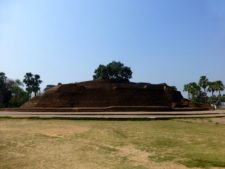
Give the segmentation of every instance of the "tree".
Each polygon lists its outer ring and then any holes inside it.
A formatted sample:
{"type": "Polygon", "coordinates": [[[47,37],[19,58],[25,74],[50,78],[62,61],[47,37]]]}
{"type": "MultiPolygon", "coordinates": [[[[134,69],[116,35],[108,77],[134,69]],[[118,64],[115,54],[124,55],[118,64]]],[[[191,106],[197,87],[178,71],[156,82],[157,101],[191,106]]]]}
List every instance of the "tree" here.
{"type": "MultiPolygon", "coordinates": [[[[9,85],[7,85],[7,78],[4,72],[0,72],[0,107],[7,107],[8,105],[8,103],[11,97],[11,93],[9,89],[8,88],[9,85]]],[[[10,82],[9,80],[8,82],[10,82]]]]}
{"type": "Polygon", "coordinates": [[[112,61],[114,62],[112,62],[105,66],[100,64],[99,67],[93,72],[95,73],[93,77],[94,80],[98,79],[107,80],[119,81],[120,82],[126,81],[128,82],[131,77],[132,79],[132,72],[130,68],[131,67],[124,66],[124,64],[120,62],[112,61]]]}
{"type": "Polygon", "coordinates": [[[183,91],[186,91],[188,94],[188,99],[191,99],[190,94],[191,96],[190,89],[190,84],[185,84],[184,87],[183,91]]]}
{"type": "Polygon", "coordinates": [[[199,85],[198,87],[198,84],[194,82],[192,82],[188,85],[190,85],[190,92],[192,96],[192,100],[194,97],[198,97],[200,93],[201,89],[199,85]]]}
{"type": "Polygon", "coordinates": [[[38,75],[34,75],[33,81],[32,90],[34,93],[36,97],[37,95],[37,93],[40,89],[40,85],[42,82],[42,80],[40,80],[40,76],[38,75]]]}
{"type": "Polygon", "coordinates": [[[206,94],[206,89],[208,86],[209,81],[208,80],[206,76],[201,76],[199,81],[198,84],[202,89],[203,87],[203,89],[206,94]]]}
{"type": "Polygon", "coordinates": [[[207,93],[206,93],[202,91],[200,91],[198,95],[192,99],[193,102],[200,103],[207,103],[208,100],[207,93]]]}
{"type": "Polygon", "coordinates": [[[222,81],[218,80],[219,81],[215,81],[215,87],[216,91],[220,92],[219,93],[219,96],[221,96],[221,90],[222,92],[225,88],[225,87],[222,81]]]}
{"type": "Polygon", "coordinates": [[[37,93],[40,89],[40,85],[42,82],[42,80],[40,80],[40,76],[36,74],[36,75],[31,74],[33,73],[26,73],[24,77],[24,80],[23,81],[26,85],[26,89],[29,94],[29,98],[30,98],[32,93],[33,91],[36,97],[37,93]]]}
{"type": "Polygon", "coordinates": [[[224,93],[221,97],[221,102],[225,102],[225,95],[224,93]]]}
{"type": "MultiPolygon", "coordinates": [[[[19,80],[12,80],[7,78],[5,74],[6,73],[0,72],[0,107],[18,107],[20,106],[24,103],[29,99],[29,95],[28,93],[24,91],[23,87],[23,83],[19,80]]],[[[25,79],[28,81],[32,81],[30,77],[31,77],[29,73],[28,75],[26,76],[30,78],[25,79]]]]}
{"type": "Polygon", "coordinates": [[[213,104],[219,104],[222,100],[221,91],[225,90],[224,89],[224,86],[222,81],[218,80],[219,81],[209,82],[209,84],[208,91],[212,93],[212,95],[209,99],[209,102],[213,104]],[[217,96],[213,95],[215,94],[213,93],[218,91],[219,93],[219,95],[217,96]]]}
{"type": "Polygon", "coordinates": [[[190,94],[191,96],[192,101],[193,99],[199,96],[201,90],[200,89],[200,88],[197,83],[193,82],[190,83],[185,85],[184,86],[184,91],[187,91],[188,92],[188,96],[190,100],[190,94]]]}
{"type": "Polygon", "coordinates": [[[4,84],[7,78],[4,72],[0,72],[0,87],[4,84]]]}
{"type": "Polygon", "coordinates": [[[26,90],[28,93],[29,94],[29,98],[31,98],[31,94],[33,90],[32,91],[33,79],[33,74],[29,72],[30,73],[27,73],[25,74],[23,82],[26,84],[26,90]]]}
{"type": "Polygon", "coordinates": [[[10,89],[10,90],[12,94],[12,96],[10,100],[9,101],[9,106],[12,107],[18,107],[25,103],[29,98],[29,97],[28,93],[24,91],[22,87],[23,87],[23,83],[19,80],[15,80],[13,84],[10,89]]]}
{"type": "Polygon", "coordinates": [[[103,80],[101,79],[108,80],[109,80],[109,72],[108,74],[107,66],[103,65],[100,64],[98,68],[96,69],[94,73],[96,74],[93,76],[93,77],[94,80],[98,79],[103,80]]]}
{"type": "Polygon", "coordinates": [[[4,72],[0,72],[0,90],[3,91],[6,86],[6,84],[5,83],[7,78],[4,72]]]}
{"type": "Polygon", "coordinates": [[[184,91],[188,92],[188,98],[195,102],[200,103],[206,103],[217,104],[223,100],[224,98],[225,97],[221,95],[221,90],[222,92],[225,88],[225,87],[222,81],[219,80],[217,81],[210,82],[207,78],[206,76],[201,76],[199,80],[198,84],[194,82],[190,83],[184,85],[184,91]],[[210,92],[211,92],[212,96],[210,97],[207,96],[207,91],[210,92]],[[219,95],[214,95],[215,92],[219,92],[219,95]],[[204,90],[201,90],[202,89],[204,90]]]}
{"type": "Polygon", "coordinates": [[[209,82],[208,85],[208,91],[212,93],[212,97],[213,96],[215,91],[217,90],[217,86],[216,82],[209,82]]]}

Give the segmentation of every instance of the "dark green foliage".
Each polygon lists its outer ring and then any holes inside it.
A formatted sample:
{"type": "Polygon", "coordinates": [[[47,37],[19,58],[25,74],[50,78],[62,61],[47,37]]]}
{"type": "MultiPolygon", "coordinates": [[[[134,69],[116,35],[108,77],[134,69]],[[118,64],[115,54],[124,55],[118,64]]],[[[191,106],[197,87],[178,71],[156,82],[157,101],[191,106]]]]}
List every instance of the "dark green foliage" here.
{"type": "Polygon", "coordinates": [[[208,102],[212,104],[218,104],[218,97],[214,95],[212,96],[211,96],[208,98],[208,102]]]}
{"type": "Polygon", "coordinates": [[[40,76],[38,75],[34,75],[32,87],[32,89],[36,97],[38,91],[40,90],[40,85],[42,82],[42,80],[40,80],[40,76]]]}
{"type": "Polygon", "coordinates": [[[0,107],[7,107],[10,99],[11,97],[11,93],[9,89],[5,87],[4,87],[0,89],[0,107]]]}
{"type": "Polygon", "coordinates": [[[217,86],[216,82],[209,82],[208,85],[208,91],[212,93],[212,97],[213,96],[215,91],[217,90],[217,86]]]}
{"type": "Polygon", "coordinates": [[[40,76],[38,75],[34,75],[31,73],[26,73],[24,77],[24,80],[23,81],[26,85],[26,89],[29,94],[29,97],[31,97],[31,93],[34,92],[35,97],[36,96],[38,91],[40,90],[40,85],[42,82],[42,80],[40,80],[40,76]]]}
{"type": "Polygon", "coordinates": [[[198,97],[201,91],[200,85],[199,87],[198,84],[194,82],[191,82],[191,83],[184,85],[184,91],[187,91],[188,93],[188,95],[189,99],[193,100],[193,99],[198,97]]]}
{"type": "Polygon", "coordinates": [[[188,98],[197,103],[205,103],[218,104],[223,100],[223,96],[221,96],[221,90],[222,92],[225,88],[223,82],[219,80],[217,81],[210,82],[207,78],[206,76],[201,76],[199,81],[198,84],[194,82],[187,84],[184,85],[184,91],[188,92],[188,98]],[[207,91],[212,93],[210,97],[207,96],[207,91]],[[216,96],[214,95],[216,91],[217,92],[220,93],[216,96]]]}
{"type": "Polygon", "coordinates": [[[11,93],[10,90],[9,90],[7,85],[6,82],[7,77],[6,77],[5,73],[1,72],[0,73],[0,107],[4,107],[8,106],[8,103],[11,97],[11,93]]]}
{"type": "Polygon", "coordinates": [[[29,94],[23,90],[21,89],[20,88],[18,92],[17,90],[17,95],[13,96],[10,100],[9,103],[9,107],[19,107],[29,100],[29,94]]]}
{"type": "Polygon", "coordinates": [[[15,82],[14,80],[13,86],[12,84],[10,91],[11,89],[12,96],[10,100],[9,101],[9,107],[19,107],[27,101],[28,101],[29,97],[29,94],[26,92],[21,88],[23,85],[23,84],[20,80],[16,80],[15,82]]]}
{"type": "Polygon", "coordinates": [[[219,92],[219,95],[221,95],[221,90],[222,92],[225,88],[225,87],[222,81],[218,80],[219,81],[209,82],[208,87],[208,91],[212,93],[212,97],[214,94],[214,92],[219,92]]]}
{"type": "Polygon", "coordinates": [[[225,102],[225,94],[220,97],[221,102],[225,102]]]}
{"type": "Polygon", "coordinates": [[[106,66],[100,64],[98,68],[96,69],[94,73],[96,74],[93,76],[93,78],[94,80],[99,79],[109,80],[109,74],[106,66]]]}
{"type": "Polygon", "coordinates": [[[199,80],[198,84],[202,89],[203,87],[203,89],[205,93],[208,86],[209,81],[208,80],[206,76],[201,76],[199,80]]]}
{"type": "Polygon", "coordinates": [[[7,77],[6,77],[4,72],[0,72],[0,88],[3,87],[3,86],[5,83],[7,77]]]}
{"type": "Polygon", "coordinates": [[[29,94],[29,97],[31,97],[32,90],[33,78],[33,74],[31,73],[26,73],[25,77],[24,75],[24,80],[23,81],[26,85],[26,90],[29,94]]]}
{"type": "Polygon", "coordinates": [[[192,98],[192,102],[193,101],[197,103],[207,103],[208,102],[208,98],[207,93],[206,93],[203,91],[199,91],[198,95],[192,98]]]}
{"type": "Polygon", "coordinates": [[[216,91],[220,92],[219,93],[220,96],[221,94],[221,90],[222,92],[225,88],[225,87],[222,81],[219,80],[215,82],[216,84],[216,91]]]}
{"type": "Polygon", "coordinates": [[[2,72],[0,74],[0,107],[18,107],[20,106],[28,100],[28,93],[24,91],[22,87],[23,85],[23,83],[19,80],[15,80],[15,81],[7,79],[8,78],[4,75],[6,74],[2,72]]]}
{"type": "Polygon", "coordinates": [[[35,96],[40,89],[40,87],[39,86],[42,81],[40,80],[40,76],[38,75],[33,75],[32,73],[28,73],[25,75],[24,82],[26,84],[26,88],[27,92],[21,87],[23,87],[23,83],[19,80],[15,80],[15,81],[8,79],[7,78],[5,74],[6,73],[0,72],[0,107],[18,107],[25,103],[29,98],[30,97],[32,92],[36,93],[35,94],[35,96]]]}
{"type": "Polygon", "coordinates": [[[114,62],[112,62],[105,66],[106,65],[99,65],[99,67],[95,70],[93,78],[94,80],[98,79],[103,80],[107,80],[120,81],[129,81],[130,78],[132,78],[132,73],[131,69],[120,62],[112,61],[114,62]]]}

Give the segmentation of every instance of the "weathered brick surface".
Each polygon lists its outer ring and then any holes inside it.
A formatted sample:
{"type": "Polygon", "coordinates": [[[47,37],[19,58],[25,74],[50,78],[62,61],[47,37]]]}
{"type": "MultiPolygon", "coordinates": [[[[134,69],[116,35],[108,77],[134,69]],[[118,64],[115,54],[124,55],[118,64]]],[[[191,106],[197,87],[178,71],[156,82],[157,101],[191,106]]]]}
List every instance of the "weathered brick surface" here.
{"type": "Polygon", "coordinates": [[[165,106],[170,107],[182,105],[180,106],[188,106],[181,94],[181,93],[168,86],[165,84],[161,84],[155,85],[147,83],[122,83],[100,80],[95,81],[90,81],[71,84],[60,85],[49,90],[41,97],[32,99],[31,101],[23,105],[22,108],[59,108],[82,107],[97,107],[120,106],[165,106]]]}

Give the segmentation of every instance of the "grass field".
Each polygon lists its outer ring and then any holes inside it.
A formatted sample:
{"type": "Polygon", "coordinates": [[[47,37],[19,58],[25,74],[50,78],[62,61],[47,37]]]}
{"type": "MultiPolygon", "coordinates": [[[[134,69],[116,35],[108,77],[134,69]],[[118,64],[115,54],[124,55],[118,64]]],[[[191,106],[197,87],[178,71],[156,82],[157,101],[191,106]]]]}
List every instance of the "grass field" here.
{"type": "Polygon", "coordinates": [[[162,121],[93,121],[71,120],[50,120],[12,119],[0,118],[0,169],[90,169],[158,169],[164,168],[177,169],[181,169],[190,167],[195,168],[225,168],[225,119],[168,120],[162,121]]]}

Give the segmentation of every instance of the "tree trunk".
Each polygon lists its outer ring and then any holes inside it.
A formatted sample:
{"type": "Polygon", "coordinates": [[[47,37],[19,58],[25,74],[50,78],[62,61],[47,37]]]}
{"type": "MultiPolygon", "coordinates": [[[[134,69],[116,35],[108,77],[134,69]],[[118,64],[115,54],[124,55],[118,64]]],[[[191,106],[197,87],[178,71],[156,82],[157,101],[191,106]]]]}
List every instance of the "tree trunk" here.
{"type": "Polygon", "coordinates": [[[190,93],[188,91],[188,98],[190,101],[190,93]]]}
{"type": "Polygon", "coordinates": [[[31,98],[31,93],[29,93],[29,101],[31,98]]]}

